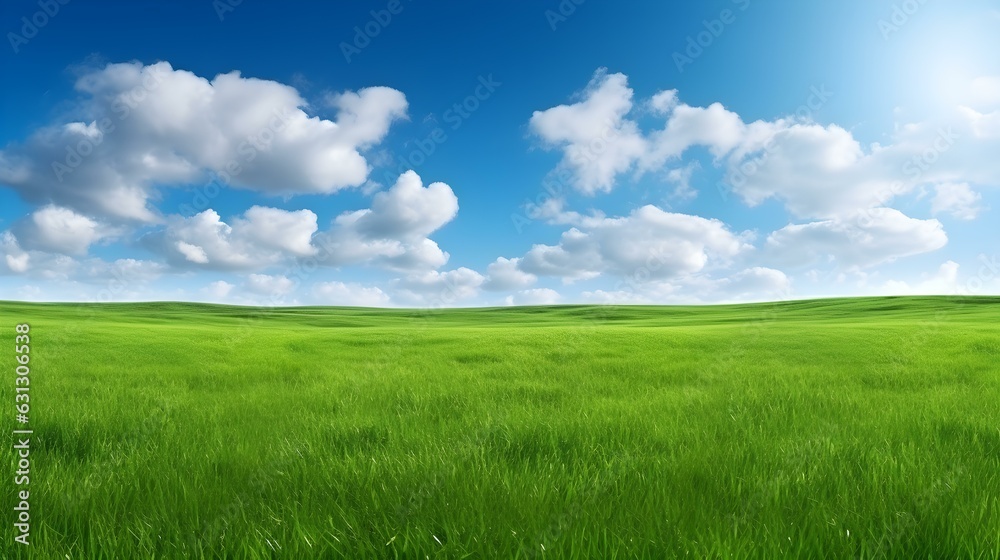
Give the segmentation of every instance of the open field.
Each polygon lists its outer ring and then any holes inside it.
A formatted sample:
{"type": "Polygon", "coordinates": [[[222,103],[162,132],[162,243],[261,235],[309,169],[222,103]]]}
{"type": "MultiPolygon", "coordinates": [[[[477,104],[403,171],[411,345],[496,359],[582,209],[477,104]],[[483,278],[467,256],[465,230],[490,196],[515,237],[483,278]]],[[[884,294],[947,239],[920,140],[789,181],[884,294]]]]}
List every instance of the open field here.
{"type": "MultiPolygon", "coordinates": [[[[31,324],[32,556],[45,559],[156,558],[705,558],[1000,558],[1000,298],[913,298],[843,299],[709,307],[550,307],[432,311],[325,308],[261,309],[170,303],[92,305],[0,303],[0,336],[8,363],[0,398],[12,410],[14,324],[31,324]]],[[[13,484],[4,487],[5,536],[0,557],[30,557],[12,539],[13,484]]],[[[2,416],[7,439],[15,427],[13,411],[2,416]]],[[[5,479],[16,469],[12,455],[5,479]]]]}

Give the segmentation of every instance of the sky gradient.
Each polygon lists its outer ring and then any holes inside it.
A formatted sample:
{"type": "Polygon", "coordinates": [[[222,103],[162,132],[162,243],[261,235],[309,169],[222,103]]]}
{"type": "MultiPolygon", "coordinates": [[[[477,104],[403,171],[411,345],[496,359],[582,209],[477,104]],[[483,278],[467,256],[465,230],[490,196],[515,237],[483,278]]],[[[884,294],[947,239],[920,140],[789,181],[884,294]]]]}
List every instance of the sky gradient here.
{"type": "Polygon", "coordinates": [[[994,209],[1000,208],[1000,11],[993,2],[861,1],[809,3],[726,0],[682,4],[583,1],[422,3],[405,0],[318,5],[308,2],[262,3],[234,0],[111,4],[20,0],[3,3],[3,66],[9,77],[0,113],[0,299],[63,301],[188,300],[260,305],[469,306],[565,303],[706,303],[881,294],[1000,294],[1000,251],[994,209]]]}

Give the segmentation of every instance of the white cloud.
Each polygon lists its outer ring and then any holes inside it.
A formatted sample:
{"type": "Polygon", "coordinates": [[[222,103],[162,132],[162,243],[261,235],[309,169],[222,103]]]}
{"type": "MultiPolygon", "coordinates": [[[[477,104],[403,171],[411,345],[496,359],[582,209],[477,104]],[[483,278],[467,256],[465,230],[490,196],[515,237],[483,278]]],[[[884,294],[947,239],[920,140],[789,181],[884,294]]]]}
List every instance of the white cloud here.
{"type": "MultiPolygon", "coordinates": [[[[996,110],[989,113],[981,113],[972,109],[962,107],[961,111],[967,125],[970,129],[970,136],[978,140],[995,140],[1000,139],[1000,110],[996,110]]],[[[990,143],[989,147],[996,147],[990,143]]]]}
{"type": "Polygon", "coordinates": [[[176,241],[176,249],[190,262],[198,264],[207,264],[209,261],[207,254],[201,247],[182,241],[176,241]]]}
{"type": "Polygon", "coordinates": [[[700,169],[700,165],[697,161],[693,161],[682,167],[675,168],[666,172],[666,180],[675,186],[671,197],[682,200],[689,200],[697,197],[697,191],[690,185],[692,176],[696,170],[700,169]]]}
{"type": "Polygon", "coordinates": [[[215,281],[206,286],[203,291],[214,300],[223,300],[229,296],[235,286],[233,284],[220,280],[219,281],[215,281]]]}
{"type": "Polygon", "coordinates": [[[517,258],[509,259],[501,257],[487,266],[487,279],[483,286],[484,289],[492,291],[504,291],[525,288],[535,283],[538,279],[535,275],[527,273],[519,269],[518,264],[521,260],[517,258]]]}
{"type": "Polygon", "coordinates": [[[405,119],[408,105],[404,95],[399,91],[386,87],[369,87],[356,92],[345,92],[327,97],[328,103],[339,110],[336,120],[341,139],[351,144],[363,147],[368,147],[381,141],[387,134],[392,123],[399,119],[405,119]]]}
{"type": "Polygon", "coordinates": [[[584,215],[574,211],[565,210],[566,202],[564,198],[553,197],[547,199],[540,204],[531,203],[526,208],[528,215],[535,219],[540,219],[554,225],[578,225],[600,224],[605,219],[605,215],[599,211],[594,211],[589,215],[584,215]]]}
{"type": "Polygon", "coordinates": [[[250,274],[247,278],[244,286],[247,291],[260,295],[278,297],[290,294],[296,288],[296,283],[292,280],[282,275],[250,274]]]}
{"type": "Polygon", "coordinates": [[[590,302],[600,304],[635,305],[651,304],[653,302],[646,297],[633,291],[625,290],[616,290],[612,291],[600,290],[584,291],[581,295],[584,300],[590,302]]]}
{"type": "Polygon", "coordinates": [[[424,188],[418,175],[413,170],[402,174],[390,189],[375,195],[371,208],[342,214],[336,218],[331,229],[316,236],[314,243],[325,250],[322,260],[332,266],[369,263],[395,270],[409,271],[435,269],[445,265],[449,255],[427,236],[441,228],[456,216],[458,209],[457,197],[448,185],[437,181],[424,188]]]}
{"type": "Polygon", "coordinates": [[[941,265],[935,273],[928,275],[914,283],[892,280],[886,282],[876,292],[887,295],[953,295],[959,293],[958,275],[959,265],[953,261],[947,261],[941,265]]]}
{"type": "Polygon", "coordinates": [[[9,231],[0,232],[0,253],[4,257],[0,264],[0,273],[5,274],[21,275],[39,279],[62,281],[67,279],[79,269],[79,262],[75,259],[66,255],[35,250],[27,251],[20,246],[19,241],[14,234],[9,231]]]}
{"type": "Polygon", "coordinates": [[[665,115],[672,111],[678,104],[678,91],[674,89],[659,92],[650,98],[649,105],[655,114],[665,115]]]}
{"type": "Polygon", "coordinates": [[[968,220],[974,220],[982,210],[981,203],[982,197],[979,193],[972,191],[967,183],[946,183],[935,186],[935,195],[932,201],[932,210],[933,214],[948,213],[957,219],[968,220]]]}
{"type": "Polygon", "coordinates": [[[340,94],[330,101],[338,110],[337,122],[306,114],[307,103],[293,87],[273,81],[241,77],[238,72],[219,75],[210,80],[161,62],[147,66],[137,63],[112,64],[82,75],[74,85],[81,96],[77,119],[39,129],[23,143],[0,150],[0,182],[14,188],[26,201],[38,203],[52,202],[83,214],[117,220],[158,221],[157,212],[148,204],[158,187],[205,181],[212,172],[220,175],[232,185],[269,194],[328,193],[364,184],[370,170],[361,150],[383,139],[391,122],[405,115],[406,103],[402,93],[388,88],[373,88],[340,94]]]}
{"type": "Polygon", "coordinates": [[[892,261],[899,258],[933,251],[945,246],[948,240],[941,223],[937,219],[923,220],[911,218],[894,209],[888,208],[878,208],[860,212],[852,216],[802,224],[789,225],[772,233],[767,239],[765,249],[770,260],[795,265],[805,265],[826,260],[834,262],[842,268],[868,267],[892,261]]]}
{"type": "Polygon", "coordinates": [[[485,280],[481,274],[468,268],[463,267],[454,270],[442,272],[434,271],[412,274],[392,282],[392,286],[395,290],[394,298],[412,305],[432,307],[448,307],[477,296],[485,280]]]}
{"type": "Polygon", "coordinates": [[[4,261],[8,272],[19,274],[26,272],[28,270],[30,262],[30,257],[28,253],[21,249],[15,236],[9,232],[3,232],[0,236],[0,249],[4,254],[4,261]]]}
{"type": "Polygon", "coordinates": [[[535,245],[519,262],[519,269],[532,274],[559,277],[567,281],[593,278],[605,273],[621,276],[641,277],[642,281],[675,278],[702,272],[714,258],[718,265],[750,247],[742,238],[730,232],[722,222],[684,214],[669,213],[649,204],[625,217],[589,220],[585,227],[571,229],[563,233],[559,245],[535,245]]]}
{"type": "Polygon", "coordinates": [[[665,128],[650,135],[647,152],[642,155],[644,169],[658,168],[668,161],[681,155],[691,146],[700,145],[708,147],[713,155],[718,158],[737,146],[742,142],[747,133],[747,128],[738,115],[727,110],[719,103],[713,103],[708,108],[694,107],[681,103],[677,103],[667,112],[669,116],[665,128]]]}
{"type": "Polygon", "coordinates": [[[387,191],[376,194],[373,200],[371,209],[351,213],[338,218],[338,222],[348,223],[361,234],[369,238],[386,239],[412,239],[426,237],[452,220],[458,212],[458,200],[449,186],[439,181],[424,187],[419,176],[413,171],[407,171],[400,176],[394,186],[387,191]]]}
{"type": "Polygon", "coordinates": [[[312,292],[317,302],[323,305],[355,306],[364,307],[385,307],[390,305],[390,297],[378,287],[368,287],[354,283],[332,282],[314,284],[312,292]]]}
{"type": "Polygon", "coordinates": [[[259,247],[275,250],[298,256],[309,256],[316,253],[316,249],[311,243],[312,236],[317,230],[317,215],[310,210],[286,211],[270,207],[253,206],[245,212],[244,217],[235,219],[233,225],[233,230],[238,236],[259,247]]]}
{"type": "Polygon", "coordinates": [[[618,174],[628,171],[646,150],[645,143],[635,122],[624,118],[632,109],[633,92],[627,85],[627,77],[622,74],[608,74],[604,68],[596,72],[585,90],[580,95],[581,101],[570,105],[561,105],[542,111],[533,112],[530,122],[531,130],[550,147],[562,149],[564,156],[559,165],[573,172],[574,186],[584,193],[593,194],[600,191],[610,191],[618,174]]]}
{"type": "Polygon", "coordinates": [[[700,304],[708,302],[726,302],[771,301],[787,299],[791,293],[791,280],[781,271],[764,267],[754,267],[734,272],[723,273],[717,279],[708,274],[693,275],[668,281],[637,282],[630,279],[622,280],[611,290],[584,291],[581,295],[584,299],[595,303],[628,305],[641,304],[700,304]]]}
{"type": "Polygon", "coordinates": [[[889,192],[893,177],[890,172],[871,173],[876,164],[866,158],[860,145],[849,132],[835,125],[794,124],[775,132],[769,139],[766,147],[757,151],[749,150],[747,157],[733,160],[727,171],[727,179],[734,192],[740,195],[747,204],[755,206],[770,198],[779,198],[792,213],[798,216],[829,217],[852,211],[877,205],[877,192],[889,192]]]}
{"type": "Polygon", "coordinates": [[[775,300],[787,298],[791,289],[791,281],[782,271],[764,267],[754,267],[739,272],[718,282],[715,287],[719,298],[732,301],[775,300]]]}
{"type": "Polygon", "coordinates": [[[94,258],[82,262],[79,276],[91,282],[116,282],[116,288],[119,292],[128,287],[134,288],[159,278],[168,271],[168,267],[162,263],[148,260],[141,260],[130,258],[119,259],[110,262],[94,258]]]}
{"type": "Polygon", "coordinates": [[[849,130],[834,124],[822,125],[809,120],[815,103],[824,101],[832,93],[816,88],[808,99],[810,114],[749,123],[717,102],[698,108],[679,102],[676,90],[661,91],[641,105],[666,118],[664,128],[644,133],[630,116],[633,110],[633,94],[623,74],[608,74],[601,69],[576,103],[533,113],[531,129],[551,146],[562,148],[565,156],[559,168],[571,170],[577,188],[586,193],[612,190],[617,177],[634,169],[639,174],[670,168],[663,177],[686,193],[693,162],[681,159],[691,147],[707,148],[724,174],[724,185],[751,207],[775,198],[797,217],[827,219],[848,216],[860,210],[885,206],[895,198],[912,192],[918,187],[944,183],[1000,185],[1000,161],[994,156],[1000,149],[1000,82],[994,77],[980,78],[971,85],[979,110],[963,106],[929,121],[898,125],[887,144],[862,145],[849,130]],[[621,137],[609,142],[610,148],[596,151],[585,148],[601,131],[621,131],[621,137]]]}
{"type": "Polygon", "coordinates": [[[17,255],[13,255],[9,254],[5,256],[5,261],[11,272],[20,273],[27,271],[29,263],[29,255],[26,253],[22,253],[17,255]]]}
{"type": "Polygon", "coordinates": [[[536,288],[538,289],[523,290],[516,293],[505,298],[505,305],[510,306],[545,305],[552,305],[558,303],[561,298],[560,294],[554,290],[546,288],[536,288]]]}
{"type": "Polygon", "coordinates": [[[310,245],[309,240],[317,228],[316,215],[310,210],[291,211],[255,206],[232,221],[233,226],[223,222],[218,213],[210,209],[189,218],[170,216],[166,228],[147,235],[142,241],[151,249],[165,255],[171,264],[179,268],[200,268],[218,270],[257,270],[287,261],[295,257],[315,254],[315,248],[310,245]]]}
{"type": "Polygon", "coordinates": [[[11,231],[25,249],[74,255],[86,254],[89,246],[116,233],[113,229],[90,218],[76,213],[70,209],[47,205],[35,211],[27,218],[14,225],[11,231]]]}

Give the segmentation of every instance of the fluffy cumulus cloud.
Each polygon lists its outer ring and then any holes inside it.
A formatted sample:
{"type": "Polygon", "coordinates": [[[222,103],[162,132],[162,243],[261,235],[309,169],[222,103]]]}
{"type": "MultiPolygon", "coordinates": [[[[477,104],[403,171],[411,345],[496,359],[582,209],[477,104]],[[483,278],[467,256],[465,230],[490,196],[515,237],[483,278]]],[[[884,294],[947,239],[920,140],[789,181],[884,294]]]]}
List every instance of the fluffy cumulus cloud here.
{"type": "Polygon", "coordinates": [[[432,307],[447,307],[456,305],[469,300],[479,295],[481,287],[485,281],[484,277],[476,271],[462,267],[451,271],[430,271],[408,275],[392,282],[392,287],[394,291],[394,298],[405,304],[432,307]]]}
{"type": "Polygon", "coordinates": [[[21,248],[15,236],[9,232],[3,232],[0,236],[0,249],[3,253],[4,259],[3,263],[7,272],[17,274],[23,273],[28,270],[30,261],[30,255],[21,248]]]}
{"type": "Polygon", "coordinates": [[[310,210],[286,211],[268,207],[254,206],[245,212],[244,216],[235,220],[233,226],[234,231],[249,242],[259,247],[280,251],[297,256],[309,256],[316,253],[316,248],[312,246],[311,239],[317,228],[317,216],[310,210]]]}
{"type": "Polygon", "coordinates": [[[69,255],[33,250],[25,250],[12,232],[7,231],[0,233],[0,255],[2,259],[0,263],[0,274],[13,275],[51,280],[64,281],[68,279],[78,271],[80,267],[79,261],[69,255]]]}
{"type": "Polygon", "coordinates": [[[356,283],[324,282],[315,284],[312,289],[312,294],[316,303],[323,305],[353,306],[362,307],[385,307],[391,304],[390,296],[377,287],[360,285],[356,283]]]}
{"type": "Polygon", "coordinates": [[[424,186],[416,172],[408,171],[400,176],[391,188],[375,195],[371,208],[342,214],[336,218],[331,229],[316,236],[315,243],[323,249],[323,261],[334,266],[369,263],[393,270],[406,271],[436,269],[447,263],[448,256],[435,242],[427,237],[451,221],[458,213],[458,200],[451,188],[446,184],[439,182],[424,186]]]}
{"type": "Polygon", "coordinates": [[[296,288],[296,282],[282,275],[249,274],[245,283],[245,289],[249,292],[259,295],[277,297],[288,295],[296,288]]]}
{"type": "Polygon", "coordinates": [[[964,294],[959,283],[959,273],[960,265],[953,261],[946,261],[934,273],[927,275],[916,281],[911,282],[895,280],[887,281],[875,292],[888,295],[949,295],[964,294]]]}
{"type": "Polygon", "coordinates": [[[458,211],[458,200],[449,186],[439,181],[424,187],[419,176],[412,170],[401,175],[390,190],[375,195],[371,209],[356,212],[340,217],[344,222],[349,223],[359,233],[369,238],[394,239],[420,239],[432,233],[453,219],[458,211]]]}
{"type": "Polygon", "coordinates": [[[242,214],[226,221],[215,210],[209,209],[190,217],[170,215],[165,226],[145,236],[142,241],[147,247],[164,256],[170,264],[179,269],[199,269],[260,271],[269,267],[289,265],[310,258],[315,264],[337,267],[349,265],[372,265],[396,271],[423,271],[436,269],[448,262],[448,255],[428,236],[452,220],[458,212],[457,198],[449,186],[443,183],[433,183],[425,187],[416,173],[411,171],[403,174],[392,188],[375,195],[371,208],[343,213],[325,230],[319,231],[316,214],[307,209],[292,211],[260,206],[252,207],[242,214]]]}
{"type": "MultiPolygon", "coordinates": [[[[782,203],[796,223],[769,234],[752,264],[794,265],[824,263],[843,270],[858,270],[943,248],[948,239],[940,221],[907,216],[890,206],[902,197],[932,189],[931,213],[966,220],[976,219],[986,208],[979,190],[1000,184],[1000,106],[1000,79],[983,76],[969,84],[967,106],[955,106],[923,121],[898,123],[884,143],[864,144],[843,126],[816,123],[811,116],[834,94],[821,86],[803,96],[805,110],[772,120],[747,121],[718,102],[702,108],[685,104],[677,90],[664,90],[638,102],[623,74],[610,74],[601,69],[573,103],[534,113],[529,124],[546,145],[561,149],[564,157],[558,168],[572,171],[573,185],[585,194],[611,190],[623,175],[655,173],[666,187],[672,186],[672,200],[694,198],[693,178],[704,171],[688,155],[693,147],[709,152],[722,179],[722,186],[751,208],[771,199],[782,203]],[[621,131],[622,145],[598,150],[584,150],[598,131],[621,131]],[[662,126],[641,127],[639,119],[662,119],[662,126]],[[604,129],[587,124],[604,122],[604,129]]],[[[620,275],[637,266],[629,251],[655,251],[656,231],[634,237],[643,241],[623,246],[608,239],[596,240],[606,218],[598,212],[588,216],[564,208],[566,202],[559,197],[533,208],[533,216],[555,224],[574,224],[558,245],[538,245],[525,255],[518,267],[527,272],[573,280],[593,278],[609,271],[620,275]]],[[[697,271],[703,259],[696,243],[678,251],[664,270],[682,275],[697,271]]],[[[588,293],[596,300],[636,297],[597,290],[588,293]]],[[[729,276],[733,286],[752,276],[729,276]]]]}
{"type": "Polygon", "coordinates": [[[119,259],[110,262],[95,258],[86,260],[80,264],[79,277],[92,281],[101,282],[110,279],[119,283],[124,287],[129,286],[135,287],[156,280],[169,271],[168,267],[164,264],[156,261],[132,259],[132,258],[119,259]]]}
{"type": "Polygon", "coordinates": [[[531,274],[558,277],[568,282],[596,277],[604,273],[620,276],[640,276],[652,280],[677,278],[702,272],[713,259],[720,265],[750,247],[745,236],[734,234],[722,222],[684,214],[670,213],[648,204],[624,217],[583,220],[580,228],[575,227],[563,233],[558,245],[535,245],[518,263],[520,270],[531,274]]]}
{"type": "Polygon", "coordinates": [[[691,180],[694,173],[700,168],[700,164],[695,161],[687,164],[681,167],[671,169],[666,172],[665,177],[668,182],[674,185],[674,189],[671,195],[674,199],[686,200],[697,197],[697,192],[691,185],[691,180]]]}
{"type": "Polygon", "coordinates": [[[581,297],[588,302],[607,304],[681,304],[726,302],[772,301],[786,299],[791,295],[792,281],[783,271],[759,266],[746,269],[726,269],[716,277],[710,274],[697,275],[666,281],[641,281],[637,278],[627,278],[620,281],[610,290],[597,289],[582,292],[581,297]]]}
{"type": "Polygon", "coordinates": [[[712,290],[723,300],[742,301],[758,300],[762,299],[777,300],[787,298],[791,289],[791,281],[783,271],[764,267],[754,267],[735,273],[730,277],[719,280],[712,286],[712,290]]]}
{"type": "MultiPolygon", "coordinates": [[[[968,85],[966,103],[919,122],[899,122],[881,143],[863,143],[849,127],[816,122],[810,115],[833,94],[820,87],[806,94],[807,113],[751,122],[721,103],[691,106],[672,88],[638,99],[624,74],[599,69],[575,98],[532,114],[528,124],[534,139],[560,156],[553,178],[589,196],[613,190],[623,177],[644,178],[665,186],[660,201],[683,204],[695,198],[703,174],[711,173],[747,209],[769,202],[786,210],[789,224],[774,231],[738,231],[719,220],[646,205],[616,217],[595,208],[573,208],[566,192],[530,207],[531,217],[547,222],[558,235],[516,249],[518,258],[499,257],[479,271],[456,265],[433,238],[459,215],[458,197],[447,183],[425,182],[413,170],[401,174],[389,188],[370,180],[370,159],[397,120],[407,118],[407,100],[401,92],[383,86],[333,93],[311,106],[293,86],[229,73],[205,78],[163,62],[114,64],[82,72],[75,84],[76,95],[61,118],[0,150],[0,186],[11,188],[32,207],[21,216],[7,216],[0,238],[0,281],[20,284],[26,297],[37,297],[58,284],[61,294],[107,291],[112,299],[145,297],[178,275],[197,278],[190,293],[202,299],[240,303],[307,301],[332,305],[433,307],[488,304],[531,305],[580,300],[608,303],[679,303],[784,299],[804,280],[860,278],[866,289],[891,293],[939,293],[957,286],[959,258],[916,280],[885,282],[887,263],[945,248],[949,239],[940,220],[974,220],[987,211],[987,191],[1000,183],[1000,78],[984,76],[968,85]],[[250,202],[236,211],[211,209],[212,194],[194,211],[155,206],[166,190],[211,181],[249,192],[250,202]],[[287,206],[296,194],[328,194],[359,186],[371,202],[323,221],[309,207],[276,208],[268,197],[282,196],[287,206]],[[350,267],[365,267],[377,286],[356,283],[350,267]],[[577,285],[556,290],[536,286],[542,276],[577,285]],[[154,259],[127,254],[138,246],[154,253],[154,259]],[[895,210],[904,196],[913,217],[895,210]],[[91,253],[96,246],[115,257],[105,260],[91,253]],[[310,281],[301,271],[324,269],[310,281]]],[[[192,296],[176,284],[162,295],[174,300],[192,296]]]]}
{"type": "Polygon", "coordinates": [[[179,269],[196,268],[218,270],[258,270],[287,261],[296,256],[312,255],[316,250],[310,243],[310,239],[317,229],[317,216],[310,210],[289,211],[255,206],[233,220],[231,225],[223,221],[218,213],[210,209],[188,218],[174,215],[168,219],[166,227],[146,236],[143,241],[147,247],[165,256],[168,262],[179,269]]]}
{"type": "Polygon", "coordinates": [[[228,282],[222,280],[218,280],[207,285],[202,291],[209,299],[216,301],[225,300],[232,292],[235,286],[228,282]]]}
{"type": "Polygon", "coordinates": [[[520,260],[516,258],[510,259],[501,257],[487,267],[487,279],[483,286],[485,290],[498,291],[506,291],[525,288],[534,284],[537,280],[537,276],[523,271],[518,267],[520,260]]]}
{"type": "Polygon", "coordinates": [[[932,210],[934,214],[947,213],[958,219],[967,220],[974,220],[983,209],[981,205],[982,195],[972,190],[967,183],[948,183],[935,186],[935,195],[932,200],[932,210]]]}
{"type": "Polygon", "coordinates": [[[863,145],[850,131],[834,124],[821,125],[809,117],[834,94],[822,87],[814,88],[804,99],[807,111],[780,119],[748,122],[719,103],[699,108],[682,103],[676,90],[661,91],[639,105],[666,121],[663,126],[644,132],[636,120],[640,111],[633,111],[633,94],[623,74],[609,74],[602,69],[597,72],[577,103],[535,112],[530,120],[531,128],[546,144],[563,150],[562,167],[573,171],[574,186],[586,193],[611,190],[620,176],[632,170],[641,173],[666,169],[666,181],[681,186],[690,180],[691,171],[682,160],[691,147],[707,149],[724,175],[723,185],[752,207],[772,198],[783,203],[795,217],[821,219],[840,217],[865,209],[879,207],[924,185],[955,184],[1000,185],[1000,161],[993,156],[1000,148],[1000,105],[995,76],[978,79],[971,86],[974,107],[956,107],[942,116],[922,122],[899,124],[886,144],[863,145]],[[606,133],[608,147],[594,140],[606,133]]]}
{"type": "Polygon", "coordinates": [[[554,290],[546,288],[537,288],[535,289],[523,290],[511,295],[507,296],[504,301],[505,305],[510,306],[545,305],[552,305],[558,303],[562,296],[554,290]]]}
{"type": "Polygon", "coordinates": [[[51,205],[47,205],[33,212],[30,216],[14,225],[11,231],[25,249],[72,255],[81,255],[86,253],[90,245],[115,234],[115,230],[88,217],[79,214],[69,209],[51,205]]]}
{"type": "Polygon", "coordinates": [[[79,213],[123,221],[157,222],[159,213],[149,203],[157,187],[205,181],[214,172],[230,185],[269,194],[330,193],[365,183],[370,169],[362,151],[383,139],[393,121],[406,115],[407,103],[402,93],[386,87],[370,88],[334,96],[329,102],[337,112],[335,121],[306,113],[307,103],[293,87],[273,81],[242,77],[237,71],[208,79],[161,62],[150,65],[135,63],[114,64],[84,73],[75,83],[80,107],[64,121],[38,130],[24,142],[0,150],[0,183],[13,188],[28,202],[57,204],[79,213]]]}
{"type": "Polygon", "coordinates": [[[569,105],[561,105],[533,114],[530,121],[531,130],[549,147],[561,149],[565,155],[560,165],[574,173],[576,187],[583,192],[592,193],[611,190],[617,175],[630,169],[646,150],[645,142],[635,122],[624,118],[632,109],[633,91],[627,85],[627,78],[622,74],[609,74],[603,69],[596,73],[577,103],[569,105]]]}
{"type": "Polygon", "coordinates": [[[806,265],[819,262],[834,261],[837,265],[847,268],[864,268],[892,261],[898,258],[934,251],[945,246],[948,239],[941,223],[935,219],[923,220],[911,218],[894,209],[888,208],[880,208],[857,213],[852,216],[802,224],[792,224],[772,233],[766,240],[765,251],[771,261],[792,265],[806,265]]]}

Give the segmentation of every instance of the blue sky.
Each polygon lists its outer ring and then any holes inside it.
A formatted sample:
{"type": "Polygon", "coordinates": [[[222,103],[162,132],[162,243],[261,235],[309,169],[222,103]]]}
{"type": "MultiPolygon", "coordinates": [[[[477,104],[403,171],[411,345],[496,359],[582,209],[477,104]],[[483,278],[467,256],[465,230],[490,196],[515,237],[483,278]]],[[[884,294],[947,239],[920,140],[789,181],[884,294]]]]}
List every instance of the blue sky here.
{"type": "Polygon", "coordinates": [[[993,211],[1000,206],[1000,111],[1000,11],[993,2],[863,1],[812,3],[724,0],[682,4],[583,1],[422,3],[409,0],[345,3],[212,1],[103,4],[45,0],[5,2],[3,66],[10,77],[0,110],[0,299],[85,301],[188,300],[275,305],[303,304],[435,306],[555,303],[704,303],[868,294],[997,293],[1000,262],[993,211]]]}

